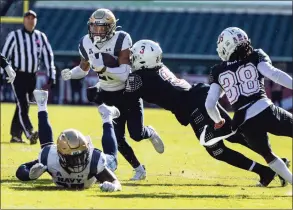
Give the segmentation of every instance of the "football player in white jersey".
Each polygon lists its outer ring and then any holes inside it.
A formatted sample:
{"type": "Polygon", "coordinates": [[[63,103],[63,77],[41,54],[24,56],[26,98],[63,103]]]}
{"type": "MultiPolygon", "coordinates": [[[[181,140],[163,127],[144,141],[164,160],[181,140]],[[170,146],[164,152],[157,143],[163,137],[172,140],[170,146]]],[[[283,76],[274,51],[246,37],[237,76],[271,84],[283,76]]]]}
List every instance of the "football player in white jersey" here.
{"type": "Polygon", "coordinates": [[[48,92],[43,90],[35,90],[34,93],[38,108],[39,138],[42,149],[37,160],[23,164],[16,170],[16,176],[19,180],[24,181],[37,180],[44,172],[48,172],[51,176],[54,183],[59,187],[85,189],[91,186],[97,181],[101,183],[100,187],[102,191],[107,191],[111,192],[121,190],[121,185],[113,172],[117,169],[117,143],[112,122],[112,120],[120,116],[119,110],[115,107],[110,107],[104,104],[100,105],[98,109],[102,117],[103,123],[103,133],[102,140],[103,152],[93,147],[92,143],[89,137],[85,137],[81,132],[75,129],[68,129],[63,131],[59,136],[55,145],[53,142],[53,133],[48,118],[47,104],[48,92]]]}
{"type": "Polygon", "coordinates": [[[125,82],[128,76],[131,71],[129,57],[130,52],[129,49],[132,45],[132,41],[130,35],[123,31],[116,31],[116,19],[113,13],[107,9],[97,9],[90,17],[88,23],[88,34],[83,37],[79,44],[79,51],[81,58],[80,65],[71,69],[66,69],[61,72],[63,80],[76,79],[80,79],[86,76],[91,68],[99,75],[99,82],[96,87],[88,89],[88,96],[89,100],[98,104],[104,103],[110,106],[114,106],[118,108],[121,114],[115,121],[114,128],[118,144],[118,150],[132,166],[135,170],[135,174],[132,180],[140,180],[146,178],[145,166],[141,165],[130,146],[125,139],[125,127],[126,121],[130,137],[136,141],[140,141],[144,139],[149,139],[158,153],[164,153],[164,145],[160,137],[152,127],[143,125],[143,106],[142,99],[139,99],[134,103],[129,106],[126,102],[123,93],[125,86],[125,82]],[[95,97],[98,96],[98,100],[90,99],[95,97]]]}

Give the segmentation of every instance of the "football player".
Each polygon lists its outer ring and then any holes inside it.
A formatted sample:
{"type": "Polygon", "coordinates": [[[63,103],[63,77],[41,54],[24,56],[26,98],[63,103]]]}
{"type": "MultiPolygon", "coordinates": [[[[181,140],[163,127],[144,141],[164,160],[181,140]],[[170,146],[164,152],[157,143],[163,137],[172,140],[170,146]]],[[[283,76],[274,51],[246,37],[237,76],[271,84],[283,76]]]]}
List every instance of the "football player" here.
{"type": "Polygon", "coordinates": [[[111,192],[121,190],[121,184],[113,173],[117,167],[117,144],[114,132],[112,120],[120,116],[119,110],[115,107],[110,107],[103,104],[98,107],[98,110],[102,117],[103,123],[103,133],[102,140],[103,152],[93,147],[92,143],[89,137],[84,136],[81,132],[75,129],[69,129],[62,131],[58,138],[56,145],[53,142],[53,136],[52,129],[49,123],[47,107],[48,92],[43,90],[35,90],[33,93],[37,102],[38,110],[39,136],[41,147],[42,149],[37,160],[23,164],[16,170],[16,176],[19,180],[24,181],[37,180],[44,172],[48,172],[51,176],[54,183],[60,187],[81,189],[90,187],[97,181],[101,183],[100,187],[102,191],[107,191],[111,192]]]}
{"type": "MultiPolygon", "coordinates": [[[[204,145],[208,153],[214,158],[220,161],[223,161],[231,165],[239,168],[257,173],[260,177],[260,181],[259,186],[268,186],[270,182],[274,179],[276,173],[268,167],[262,165],[227,147],[222,140],[225,139],[233,143],[239,143],[249,148],[243,135],[239,132],[234,135],[231,128],[231,120],[229,116],[223,108],[217,105],[226,122],[220,130],[218,125],[214,127],[214,123],[207,113],[205,107],[205,103],[209,87],[210,86],[200,83],[192,86],[186,81],[182,79],[178,79],[162,62],[162,50],[158,44],[150,40],[140,40],[134,44],[131,50],[131,62],[132,72],[129,76],[124,94],[128,101],[135,100],[140,97],[144,100],[150,103],[156,104],[163,108],[172,112],[180,123],[182,125],[186,126],[190,124],[201,144],[204,145]]],[[[285,181],[281,179],[282,186],[286,185],[285,181]]]]}
{"type": "Polygon", "coordinates": [[[248,140],[249,145],[265,159],[271,169],[292,184],[292,174],[281,159],[277,155],[273,153],[269,143],[268,134],[269,133],[279,136],[283,136],[292,137],[292,127],[293,121],[292,114],[281,108],[274,105],[266,95],[264,83],[264,76],[275,82],[283,86],[292,90],[292,78],[284,72],[274,67],[268,55],[261,49],[254,49],[246,33],[242,29],[234,27],[227,28],[219,35],[217,43],[217,51],[219,56],[223,62],[212,67],[210,79],[211,79],[211,87],[209,91],[206,103],[206,107],[209,115],[215,123],[215,126],[221,127],[225,122],[216,106],[218,100],[221,94],[225,93],[235,112],[233,120],[233,130],[241,130],[248,140]]]}
{"type": "Polygon", "coordinates": [[[118,150],[131,165],[134,169],[135,173],[132,180],[140,180],[146,178],[146,171],[143,165],[141,165],[130,146],[125,139],[125,124],[127,124],[130,137],[136,141],[140,141],[144,139],[149,139],[158,153],[164,153],[164,146],[162,141],[152,126],[143,126],[143,107],[142,100],[139,98],[131,104],[131,109],[125,104],[127,104],[123,96],[123,91],[125,87],[125,82],[131,70],[129,63],[129,49],[132,45],[132,41],[130,35],[123,31],[116,31],[116,19],[113,13],[107,9],[97,9],[90,17],[88,23],[88,34],[83,37],[79,44],[79,51],[81,58],[80,65],[71,69],[66,69],[61,72],[64,80],[73,79],[79,79],[85,77],[88,73],[90,69],[94,70],[99,75],[99,82],[96,87],[88,88],[88,99],[99,104],[103,102],[108,105],[117,107],[121,113],[120,117],[115,120],[114,128],[118,144],[118,150]],[[97,94],[99,94],[99,101],[93,101],[97,94]],[[116,66],[113,58],[118,61],[116,66]]]}

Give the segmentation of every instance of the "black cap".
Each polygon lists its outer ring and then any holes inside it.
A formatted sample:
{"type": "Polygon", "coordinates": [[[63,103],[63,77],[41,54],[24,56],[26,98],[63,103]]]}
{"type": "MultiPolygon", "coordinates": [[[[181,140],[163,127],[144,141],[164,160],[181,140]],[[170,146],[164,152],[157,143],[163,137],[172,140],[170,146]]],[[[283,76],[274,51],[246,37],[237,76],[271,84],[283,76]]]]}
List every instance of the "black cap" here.
{"type": "Polygon", "coordinates": [[[37,15],[34,11],[30,10],[24,14],[24,17],[26,17],[30,15],[33,15],[36,19],[37,17],[37,15]]]}

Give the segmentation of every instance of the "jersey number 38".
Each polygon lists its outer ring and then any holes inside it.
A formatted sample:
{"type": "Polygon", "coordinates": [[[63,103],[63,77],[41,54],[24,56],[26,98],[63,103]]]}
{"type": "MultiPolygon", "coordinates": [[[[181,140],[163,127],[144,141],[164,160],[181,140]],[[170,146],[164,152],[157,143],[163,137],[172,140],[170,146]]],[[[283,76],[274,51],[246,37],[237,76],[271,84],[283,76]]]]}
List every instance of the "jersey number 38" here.
{"type": "Polygon", "coordinates": [[[253,64],[249,63],[248,64],[240,66],[235,73],[229,70],[224,72],[219,75],[219,82],[220,84],[223,88],[230,103],[233,104],[237,101],[240,95],[246,96],[247,97],[259,92],[260,88],[260,84],[258,78],[258,72],[256,68],[253,64]]]}

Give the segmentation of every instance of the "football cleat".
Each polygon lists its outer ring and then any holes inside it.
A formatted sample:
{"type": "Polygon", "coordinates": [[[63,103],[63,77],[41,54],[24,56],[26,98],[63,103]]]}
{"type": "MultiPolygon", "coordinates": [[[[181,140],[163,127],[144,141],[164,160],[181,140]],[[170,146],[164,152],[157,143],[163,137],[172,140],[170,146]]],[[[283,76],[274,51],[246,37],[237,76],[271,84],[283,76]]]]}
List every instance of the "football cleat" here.
{"type": "Polygon", "coordinates": [[[30,143],[31,145],[36,144],[39,137],[38,132],[36,131],[34,132],[32,132],[29,138],[30,143]]]}
{"type": "Polygon", "coordinates": [[[146,126],[153,131],[153,132],[152,136],[149,139],[151,142],[156,151],[161,154],[164,153],[164,144],[162,140],[158,134],[152,126],[146,126]]]}
{"type": "Polygon", "coordinates": [[[22,138],[16,137],[15,136],[11,138],[10,143],[27,143],[21,139],[22,138]]]}
{"type": "Polygon", "coordinates": [[[48,91],[42,90],[34,90],[33,93],[37,104],[39,105],[43,105],[47,104],[48,96],[48,91]]]}
{"type": "Polygon", "coordinates": [[[135,172],[134,176],[129,180],[135,181],[139,180],[143,180],[146,179],[146,173],[145,166],[143,165],[142,165],[138,166],[138,167],[134,169],[135,172]]]}
{"type": "Polygon", "coordinates": [[[120,112],[119,109],[114,106],[108,106],[104,104],[100,104],[102,105],[98,106],[98,110],[101,115],[101,116],[103,120],[110,116],[111,118],[112,116],[112,119],[118,118],[120,116],[120,112]]]}
{"type": "Polygon", "coordinates": [[[260,187],[267,187],[274,179],[276,175],[277,174],[273,171],[269,169],[268,168],[268,172],[264,173],[264,175],[260,176],[260,179],[259,183],[255,186],[260,187]]]}

